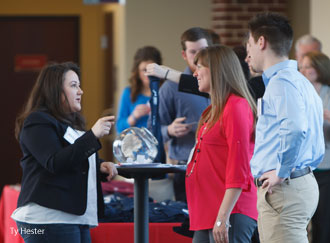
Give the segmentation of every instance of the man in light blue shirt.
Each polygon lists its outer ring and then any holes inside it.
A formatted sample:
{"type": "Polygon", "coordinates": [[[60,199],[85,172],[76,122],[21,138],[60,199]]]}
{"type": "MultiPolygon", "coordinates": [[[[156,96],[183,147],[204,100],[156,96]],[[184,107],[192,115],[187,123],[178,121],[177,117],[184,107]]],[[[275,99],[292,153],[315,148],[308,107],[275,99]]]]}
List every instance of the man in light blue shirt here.
{"type": "Polygon", "coordinates": [[[263,72],[263,78],[266,88],[263,98],[258,101],[258,121],[256,127],[256,138],[254,154],[251,161],[251,168],[258,190],[258,226],[261,242],[285,242],[296,243],[308,242],[306,231],[307,225],[317,206],[318,200],[318,186],[312,172],[322,160],[324,153],[323,122],[323,113],[322,102],[310,82],[297,70],[297,61],[288,60],[288,54],[292,45],[293,31],[286,18],[276,14],[268,13],[258,15],[249,22],[249,38],[247,46],[249,63],[252,69],[257,72],[263,72]]]}

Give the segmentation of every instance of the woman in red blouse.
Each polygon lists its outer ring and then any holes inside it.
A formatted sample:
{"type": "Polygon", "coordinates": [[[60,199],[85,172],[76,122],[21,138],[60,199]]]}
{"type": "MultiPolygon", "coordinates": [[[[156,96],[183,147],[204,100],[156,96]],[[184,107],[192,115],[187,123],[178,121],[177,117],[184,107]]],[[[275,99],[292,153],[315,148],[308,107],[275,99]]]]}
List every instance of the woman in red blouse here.
{"type": "Polygon", "coordinates": [[[188,206],[190,218],[190,229],[195,231],[193,243],[208,242],[224,243],[250,242],[254,231],[257,226],[257,195],[250,169],[249,162],[252,156],[254,147],[254,131],[256,112],[256,106],[252,97],[249,92],[239,60],[233,51],[228,47],[216,45],[203,49],[195,56],[195,62],[197,69],[194,74],[197,78],[200,91],[209,93],[211,100],[211,104],[203,113],[198,125],[196,145],[186,172],[186,186],[188,206]]]}

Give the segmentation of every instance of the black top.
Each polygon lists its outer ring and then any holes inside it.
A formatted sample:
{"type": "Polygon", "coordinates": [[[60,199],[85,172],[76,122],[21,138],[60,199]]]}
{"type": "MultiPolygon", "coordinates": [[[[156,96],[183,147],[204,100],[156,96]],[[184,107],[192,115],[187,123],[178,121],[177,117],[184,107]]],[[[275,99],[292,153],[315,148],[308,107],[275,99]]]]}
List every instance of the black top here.
{"type": "MultiPolygon", "coordinates": [[[[206,93],[200,92],[198,88],[198,82],[197,78],[193,77],[192,75],[182,74],[181,75],[179,83],[179,91],[189,93],[195,94],[201,96],[208,97],[210,96],[206,93]]],[[[262,97],[265,91],[265,86],[264,84],[261,76],[256,77],[252,78],[248,81],[248,87],[252,96],[253,96],[256,101],[257,101],[257,99],[262,97]]]]}
{"type": "Polygon", "coordinates": [[[256,101],[257,101],[258,98],[262,98],[264,94],[265,90],[265,86],[263,81],[262,76],[252,77],[248,82],[248,87],[250,91],[250,92],[256,101]]]}
{"type": "MultiPolygon", "coordinates": [[[[87,206],[87,188],[89,164],[88,157],[95,153],[101,148],[101,144],[90,130],[80,137],[72,144],[67,141],[63,137],[68,127],[68,125],[59,121],[49,114],[41,111],[31,113],[25,120],[20,135],[20,143],[23,154],[21,161],[21,166],[23,170],[23,175],[21,185],[21,190],[18,201],[18,208],[30,202],[36,203],[42,206],[63,211],[69,213],[77,215],[83,215],[87,206]]],[[[103,200],[100,182],[100,166],[101,160],[96,156],[98,207],[98,213],[100,217],[103,213],[103,200]]]]}
{"type": "Polygon", "coordinates": [[[207,93],[201,92],[199,91],[198,82],[197,78],[189,74],[181,74],[179,84],[179,91],[188,93],[195,94],[201,96],[205,96],[203,97],[209,98],[209,94],[207,93]]]}

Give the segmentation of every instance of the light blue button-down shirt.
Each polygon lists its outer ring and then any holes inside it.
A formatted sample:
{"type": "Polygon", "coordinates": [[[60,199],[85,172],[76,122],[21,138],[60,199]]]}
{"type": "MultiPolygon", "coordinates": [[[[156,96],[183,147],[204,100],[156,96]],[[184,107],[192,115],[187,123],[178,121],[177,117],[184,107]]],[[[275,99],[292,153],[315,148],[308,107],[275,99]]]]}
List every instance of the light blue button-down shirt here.
{"type": "Polygon", "coordinates": [[[276,174],[282,178],[287,178],[294,169],[298,170],[309,166],[314,170],[322,160],[325,148],[323,130],[323,108],[321,99],[311,84],[297,69],[297,62],[292,60],[288,60],[276,64],[264,71],[263,78],[266,88],[261,104],[261,109],[256,127],[256,137],[254,154],[251,160],[251,169],[254,177],[259,177],[265,172],[276,169],[276,174]]]}

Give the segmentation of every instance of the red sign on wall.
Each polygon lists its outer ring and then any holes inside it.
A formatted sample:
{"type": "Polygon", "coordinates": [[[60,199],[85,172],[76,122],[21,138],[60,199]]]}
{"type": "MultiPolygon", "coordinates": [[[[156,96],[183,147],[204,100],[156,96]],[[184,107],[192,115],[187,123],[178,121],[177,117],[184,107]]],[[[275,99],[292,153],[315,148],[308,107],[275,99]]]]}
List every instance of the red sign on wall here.
{"type": "Polygon", "coordinates": [[[16,55],[15,58],[15,71],[40,71],[47,63],[47,56],[45,55],[27,55],[21,54],[23,55],[16,55]]]}

